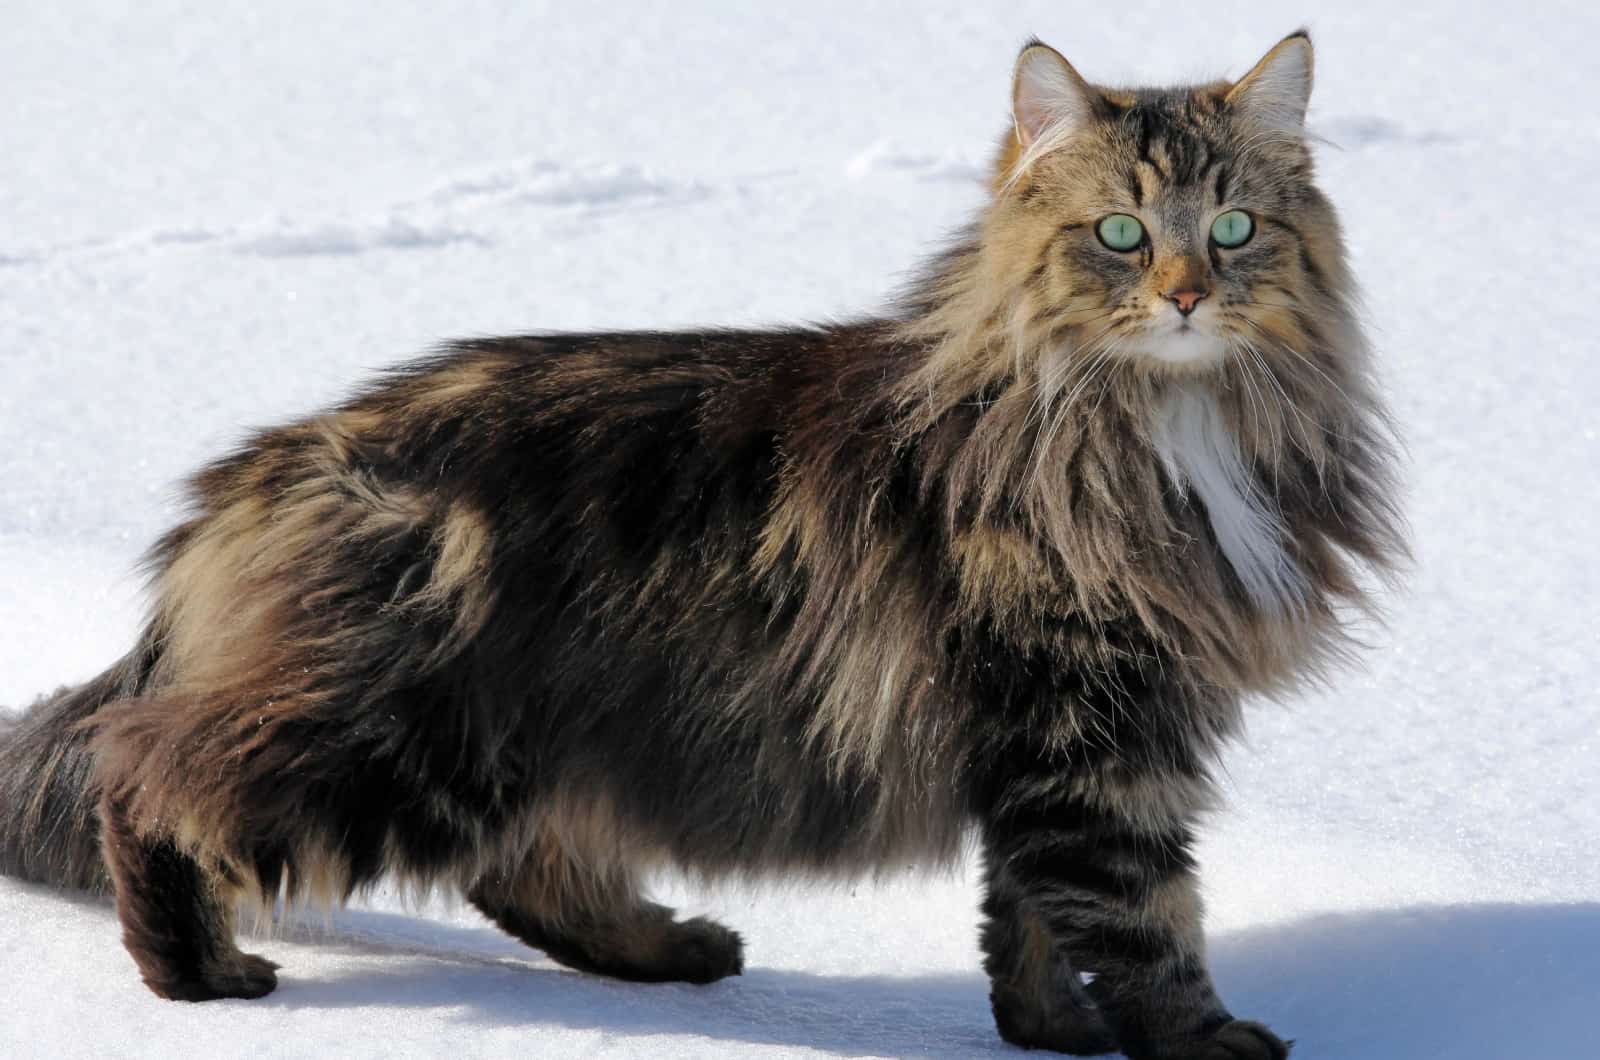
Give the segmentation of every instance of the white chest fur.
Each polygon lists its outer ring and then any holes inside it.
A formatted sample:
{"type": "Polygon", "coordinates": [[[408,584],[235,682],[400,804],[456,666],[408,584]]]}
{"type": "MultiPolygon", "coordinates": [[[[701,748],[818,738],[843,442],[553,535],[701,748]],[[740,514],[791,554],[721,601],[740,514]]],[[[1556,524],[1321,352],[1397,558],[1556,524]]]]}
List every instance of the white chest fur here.
{"type": "Polygon", "coordinates": [[[1284,551],[1283,529],[1279,515],[1241,459],[1238,445],[1211,392],[1197,385],[1175,386],[1156,414],[1151,434],[1173,487],[1185,496],[1192,489],[1206,509],[1218,546],[1249,594],[1261,607],[1288,611],[1304,601],[1305,578],[1284,551]]]}

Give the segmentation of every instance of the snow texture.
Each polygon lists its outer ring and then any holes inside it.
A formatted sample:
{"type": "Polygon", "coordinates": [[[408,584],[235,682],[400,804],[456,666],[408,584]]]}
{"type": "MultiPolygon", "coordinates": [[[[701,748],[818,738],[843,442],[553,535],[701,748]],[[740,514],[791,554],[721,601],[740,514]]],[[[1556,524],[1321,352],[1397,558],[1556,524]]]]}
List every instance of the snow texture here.
{"type": "MultiPolygon", "coordinates": [[[[867,310],[979,202],[982,168],[1004,123],[1014,49],[1037,32],[1094,79],[1137,83],[1240,73],[1308,13],[1265,2],[986,5],[940,0],[884,5],[425,3],[65,0],[6,6],[0,66],[0,704],[92,675],[129,644],[139,610],[136,554],[175,514],[174,483],[253,424],[284,420],[337,397],[369,373],[447,337],[528,330],[790,321],[867,310]]],[[[1409,445],[1408,500],[1420,562],[1364,661],[1327,691],[1254,710],[1249,741],[1228,758],[1227,798],[1202,848],[1215,972],[1230,1006],[1298,1040],[1296,1060],[1498,1060],[1595,1056],[1591,1024],[1600,981],[1600,571],[1593,559],[1600,490],[1593,272],[1600,255],[1594,6],[1349,3],[1313,13],[1322,180],[1344,214],[1383,372],[1409,445]]],[[[108,907],[0,880],[0,1056],[535,1056],[539,1057],[1011,1056],[993,1032],[976,950],[975,886],[970,865],[944,877],[699,892],[662,880],[663,894],[746,932],[750,970],[712,987],[624,985],[573,974],[502,937],[471,911],[439,902],[413,914],[391,896],[248,944],[284,965],[279,992],[259,1002],[160,1003],[139,984],[108,907]]]]}

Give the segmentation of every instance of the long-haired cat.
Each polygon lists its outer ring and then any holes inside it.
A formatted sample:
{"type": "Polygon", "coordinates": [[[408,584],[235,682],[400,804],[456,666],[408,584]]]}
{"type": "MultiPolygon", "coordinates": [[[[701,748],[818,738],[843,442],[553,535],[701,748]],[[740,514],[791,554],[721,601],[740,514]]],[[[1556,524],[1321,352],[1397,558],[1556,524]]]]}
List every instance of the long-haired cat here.
{"type": "Polygon", "coordinates": [[[235,947],[235,906],[288,899],[339,902],[384,877],[459,887],[497,925],[566,965],[624,979],[710,981],[742,969],[740,936],[711,920],[681,920],[640,893],[640,878],[664,865],[704,877],[866,873],[910,860],[949,863],[972,834],[983,855],[982,945],[1000,1034],[1026,1046],[1143,1058],[1283,1058],[1288,1047],[1262,1025],[1232,1018],[1206,973],[1193,843],[1220,745],[1239,725],[1241,696],[1281,693],[1321,674],[1346,643],[1343,618],[1405,550],[1390,488],[1391,442],[1371,378],[1334,210],[1314,184],[1303,122],[1312,80],[1312,47],[1302,33],[1281,41],[1241,80],[1159,91],[1093,87],[1050,47],[1031,43],[1015,65],[1012,115],[982,214],[884,317],[795,330],[541,335],[468,342],[396,371],[333,410],[258,435],[193,478],[191,515],[152,550],[153,611],[134,650],[91,683],[48,696],[9,729],[0,752],[0,868],[57,886],[113,890],[125,942],[149,988],[168,999],[255,997],[274,989],[274,964],[235,947]]]}

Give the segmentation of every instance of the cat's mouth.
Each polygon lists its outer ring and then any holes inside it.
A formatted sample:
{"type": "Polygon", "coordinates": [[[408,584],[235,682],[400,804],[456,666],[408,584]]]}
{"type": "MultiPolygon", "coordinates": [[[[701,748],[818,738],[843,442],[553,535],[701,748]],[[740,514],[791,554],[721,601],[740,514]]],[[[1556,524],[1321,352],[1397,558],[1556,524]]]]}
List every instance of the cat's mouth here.
{"type": "Polygon", "coordinates": [[[1164,364],[1191,367],[1200,367],[1220,362],[1226,356],[1228,345],[1223,337],[1210,327],[1186,317],[1170,323],[1166,322],[1148,327],[1139,348],[1145,355],[1164,364]]]}

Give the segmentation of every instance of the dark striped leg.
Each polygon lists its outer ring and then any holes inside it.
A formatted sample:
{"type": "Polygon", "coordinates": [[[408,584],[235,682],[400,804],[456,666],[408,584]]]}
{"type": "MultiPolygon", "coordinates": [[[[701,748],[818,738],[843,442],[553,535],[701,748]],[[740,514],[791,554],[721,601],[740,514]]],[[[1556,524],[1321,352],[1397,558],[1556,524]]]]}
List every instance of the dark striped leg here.
{"type": "Polygon", "coordinates": [[[991,979],[991,1004],[1001,1037],[1016,1044],[1087,1056],[1117,1051],[1117,1039],[1087,993],[1077,972],[1034,904],[1016,888],[996,888],[991,885],[985,897],[981,945],[986,955],[985,968],[991,979]]]}
{"type": "Polygon", "coordinates": [[[1204,963],[1201,915],[1188,814],[1178,811],[1159,777],[1087,785],[1079,778],[1017,780],[1002,796],[985,824],[986,882],[984,945],[987,967],[994,981],[995,1014],[1001,1035],[1020,1045],[1072,1050],[1053,1036],[1055,1028],[1073,1023],[1082,1007],[1072,970],[1095,974],[1087,991],[1126,1055],[1134,1060],[1284,1060],[1289,1048],[1261,1024],[1234,1020],[1217,996],[1204,963]],[[1041,947],[1029,931],[1016,931],[1009,924],[1032,915],[1062,957],[1043,962],[1028,951],[1041,947]],[[1056,976],[1063,984],[1052,993],[1044,979],[1056,976]],[[1020,967],[1025,989],[1013,988],[1020,967]]]}
{"type": "Polygon", "coordinates": [[[187,1001],[261,997],[276,987],[276,965],[262,957],[241,952],[235,944],[232,895],[222,882],[169,840],[140,837],[129,825],[119,804],[109,799],[101,800],[102,851],[115,888],[116,909],[126,946],[149,989],[163,998],[187,1001]]]}

